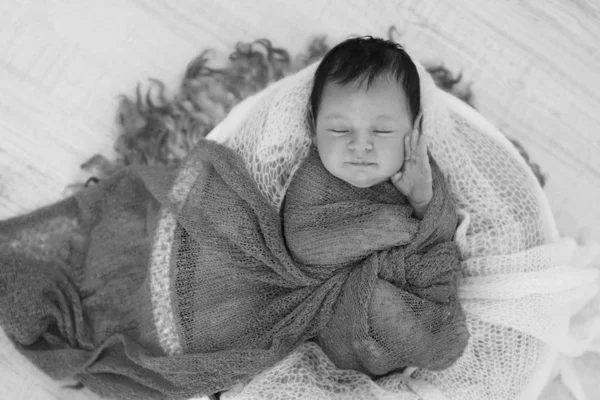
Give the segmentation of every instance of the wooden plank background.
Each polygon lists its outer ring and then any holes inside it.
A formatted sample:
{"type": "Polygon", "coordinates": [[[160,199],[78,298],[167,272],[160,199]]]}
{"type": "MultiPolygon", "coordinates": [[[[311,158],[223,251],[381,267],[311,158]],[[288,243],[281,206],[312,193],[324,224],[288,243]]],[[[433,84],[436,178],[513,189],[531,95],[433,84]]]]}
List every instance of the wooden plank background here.
{"type": "MultiPolygon", "coordinates": [[[[549,175],[546,191],[562,235],[579,237],[585,235],[600,240],[600,6],[596,0],[532,0],[526,1],[412,0],[378,1],[361,0],[297,1],[257,0],[166,0],[153,2],[142,0],[20,0],[1,0],[0,5],[0,219],[23,213],[63,197],[65,187],[76,179],[84,179],[77,167],[98,151],[110,157],[116,132],[114,117],[119,93],[132,94],[137,82],[154,76],[175,89],[187,63],[205,47],[213,47],[224,57],[237,42],[266,37],[295,54],[304,48],[311,35],[328,33],[331,44],[350,34],[386,35],[388,27],[396,24],[409,51],[423,61],[443,61],[451,70],[461,71],[472,84],[479,110],[505,133],[520,140],[549,175]]],[[[2,337],[0,341],[0,399],[76,399],[93,398],[90,394],[66,391],[28,365],[2,337]]],[[[546,399],[570,398],[557,380],[542,397],[546,399]]]]}

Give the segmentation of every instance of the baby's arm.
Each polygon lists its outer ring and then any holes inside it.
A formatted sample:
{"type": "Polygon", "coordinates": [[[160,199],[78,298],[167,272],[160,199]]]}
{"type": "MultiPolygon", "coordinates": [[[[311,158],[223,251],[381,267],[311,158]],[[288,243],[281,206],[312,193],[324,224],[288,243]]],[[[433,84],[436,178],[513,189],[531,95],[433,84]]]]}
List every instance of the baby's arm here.
{"type": "Polygon", "coordinates": [[[427,149],[427,137],[421,130],[422,115],[420,115],[415,123],[412,133],[404,138],[404,161],[401,170],[391,177],[391,181],[401,193],[405,195],[414,209],[414,214],[418,219],[422,219],[426,212],[433,196],[433,185],[432,172],[427,149]]]}

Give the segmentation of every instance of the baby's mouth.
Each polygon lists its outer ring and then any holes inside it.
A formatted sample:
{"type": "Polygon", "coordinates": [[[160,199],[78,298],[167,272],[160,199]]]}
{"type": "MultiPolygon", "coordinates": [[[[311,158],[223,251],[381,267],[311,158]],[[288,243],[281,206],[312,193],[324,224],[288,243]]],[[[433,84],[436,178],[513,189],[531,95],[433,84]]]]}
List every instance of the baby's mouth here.
{"type": "Polygon", "coordinates": [[[376,165],[375,163],[366,161],[364,160],[356,160],[354,161],[350,161],[349,164],[357,166],[369,166],[376,165]]]}

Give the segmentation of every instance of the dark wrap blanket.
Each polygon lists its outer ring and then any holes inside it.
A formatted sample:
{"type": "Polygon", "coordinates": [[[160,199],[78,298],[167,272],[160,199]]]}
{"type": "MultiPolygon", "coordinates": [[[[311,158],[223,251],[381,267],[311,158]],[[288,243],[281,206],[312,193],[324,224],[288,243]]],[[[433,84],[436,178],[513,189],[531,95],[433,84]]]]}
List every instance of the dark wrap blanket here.
{"type": "Polygon", "coordinates": [[[315,147],[297,172],[287,193],[283,216],[286,241],[294,259],[302,263],[304,270],[321,279],[344,276],[344,283],[335,305],[334,313],[326,328],[319,333],[317,341],[338,367],[360,370],[377,376],[405,366],[439,369],[446,368],[462,354],[468,339],[464,316],[457,298],[457,287],[460,265],[458,248],[452,240],[458,222],[453,201],[441,172],[432,157],[433,199],[422,221],[412,217],[413,210],[403,195],[388,181],[369,188],[357,188],[333,176],[324,167],[315,147]]]}
{"type": "MultiPolygon", "coordinates": [[[[172,171],[149,167],[132,167],[121,170],[100,184],[53,205],[0,223],[0,325],[23,354],[54,379],[74,378],[102,396],[126,399],[188,398],[224,390],[277,363],[301,343],[315,337],[338,364],[378,374],[405,365],[439,368],[454,361],[466,343],[465,325],[455,296],[456,250],[452,244],[441,244],[452,236],[450,225],[430,223],[445,217],[447,194],[438,188],[428,214],[420,224],[409,218],[409,211],[398,196],[382,205],[379,197],[362,197],[346,191],[330,194],[338,199],[351,194],[345,201],[330,206],[347,225],[342,227],[322,212],[310,235],[310,224],[301,224],[304,194],[292,191],[288,199],[290,228],[288,240],[297,256],[303,253],[303,261],[293,260],[284,238],[280,215],[267,203],[236,153],[220,145],[203,139],[182,168],[172,171]],[[166,212],[175,218],[171,237],[163,232],[166,212]],[[322,248],[326,238],[336,238],[339,245],[322,248]],[[302,241],[315,244],[315,253],[307,252],[302,241]],[[165,342],[167,336],[177,343],[165,342]]],[[[306,201],[306,205],[319,205],[320,197],[306,201]]],[[[315,176],[315,188],[324,186],[315,176]]]]}

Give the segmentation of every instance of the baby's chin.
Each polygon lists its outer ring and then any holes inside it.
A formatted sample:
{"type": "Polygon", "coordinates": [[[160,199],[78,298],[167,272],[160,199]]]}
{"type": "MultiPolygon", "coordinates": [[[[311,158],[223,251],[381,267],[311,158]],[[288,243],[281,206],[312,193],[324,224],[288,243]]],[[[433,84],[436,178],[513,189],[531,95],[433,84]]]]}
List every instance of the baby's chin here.
{"type": "Polygon", "coordinates": [[[353,186],[360,188],[368,188],[389,180],[389,177],[369,177],[347,176],[336,176],[340,179],[353,186]]]}

